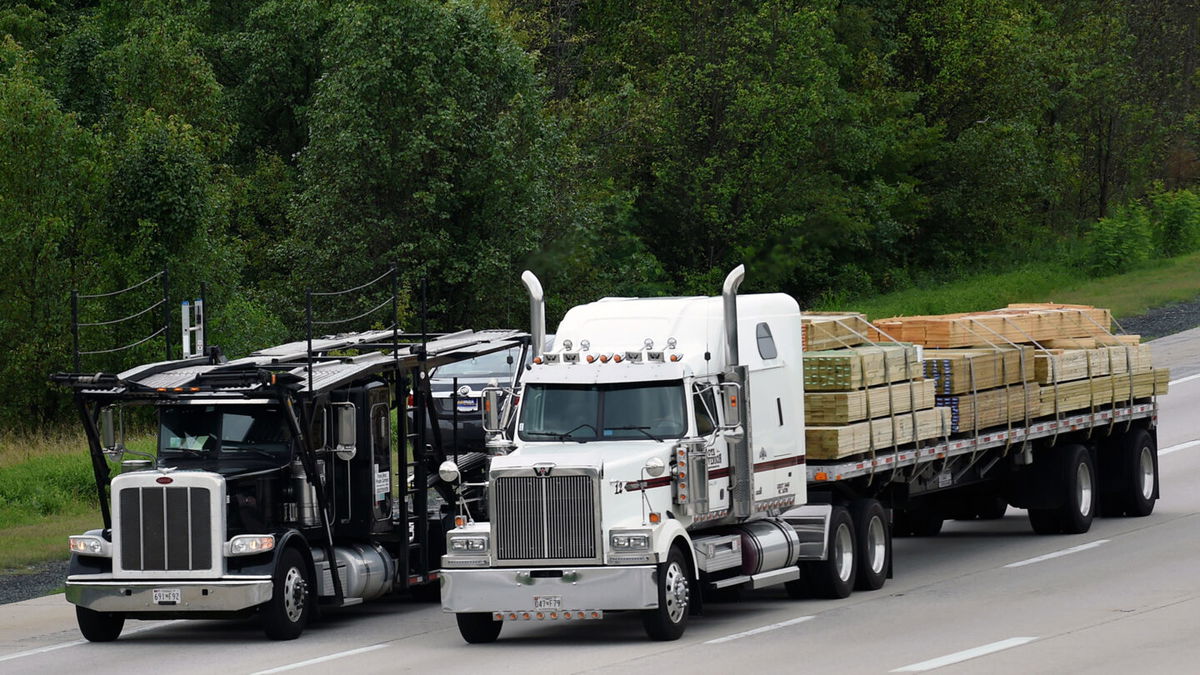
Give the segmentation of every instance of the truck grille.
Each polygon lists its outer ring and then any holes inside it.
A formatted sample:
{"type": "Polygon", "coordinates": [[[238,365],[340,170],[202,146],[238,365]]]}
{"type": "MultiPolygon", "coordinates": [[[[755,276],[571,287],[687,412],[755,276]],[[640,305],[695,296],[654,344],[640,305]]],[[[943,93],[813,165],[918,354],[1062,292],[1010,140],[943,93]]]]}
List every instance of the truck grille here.
{"type": "Polygon", "coordinates": [[[119,491],[120,519],[118,525],[121,531],[120,552],[122,569],[147,571],[204,570],[212,567],[211,491],[201,487],[130,487],[119,491]]]}
{"type": "Polygon", "coordinates": [[[592,477],[585,475],[563,475],[546,477],[518,476],[497,478],[493,486],[495,510],[493,520],[499,560],[563,560],[595,558],[597,529],[596,499],[592,477]]]}

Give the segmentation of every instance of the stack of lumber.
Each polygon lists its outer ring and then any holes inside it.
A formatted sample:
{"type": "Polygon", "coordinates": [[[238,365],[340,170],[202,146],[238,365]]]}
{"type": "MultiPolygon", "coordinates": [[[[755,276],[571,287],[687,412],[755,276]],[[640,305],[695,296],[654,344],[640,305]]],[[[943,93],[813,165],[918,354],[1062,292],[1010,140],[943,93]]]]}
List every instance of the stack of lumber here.
{"type": "Polygon", "coordinates": [[[846,391],[910,379],[921,374],[921,367],[918,362],[916,349],[910,345],[884,344],[804,353],[804,391],[846,391]]]}
{"type": "Polygon", "coordinates": [[[1021,422],[1039,416],[1041,403],[1039,385],[1032,383],[1023,383],[964,395],[936,397],[936,405],[948,409],[951,414],[951,431],[955,433],[975,430],[1021,422]]]}
{"type": "MultiPolygon", "coordinates": [[[[1067,338],[1083,338],[1107,336],[1112,322],[1109,310],[1079,305],[1031,304],[1027,305],[1011,305],[1007,308],[983,312],[927,316],[897,317],[875,321],[874,326],[882,333],[893,339],[933,348],[953,348],[1004,344],[1067,338]]],[[[880,335],[871,337],[877,340],[886,339],[880,335]]]]}
{"type": "Polygon", "coordinates": [[[1166,394],[1168,389],[1169,371],[1165,369],[1152,369],[1140,373],[1111,375],[1102,377],[1078,380],[1040,388],[1040,414],[1048,416],[1066,412],[1085,410],[1114,403],[1119,403],[1166,394]]]}
{"type": "Polygon", "coordinates": [[[802,351],[819,351],[864,345],[867,335],[874,332],[872,325],[862,313],[805,312],[802,316],[802,351]]]}
{"type": "Polygon", "coordinates": [[[1006,347],[981,349],[933,349],[924,351],[924,375],[935,380],[937,395],[966,394],[1008,385],[1017,384],[1033,379],[1035,371],[1034,349],[1026,347],[1006,347]]]}
{"type": "Polygon", "coordinates": [[[867,419],[886,416],[935,407],[934,380],[919,379],[900,383],[850,391],[816,392],[806,393],[804,399],[806,423],[812,425],[842,425],[867,419]]]}
{"type": "Polygon", "coordinates": [[[1051,384],[1075,380],[1127,373],[1142,373],[1150,371],[1152,366],[1149,344],[1134,346],[1096,346],[1088,348],[1064,349],[1049,349],[1035,355],[1035,379],[1042,384],[1051,384]]]}
{"type": "Polygon", "coordinates": [[[806,428],[806,449],[808,457],[815,459],[838,459],[848,456],[890,449],[894,445],[904,445],[919,440],[941,437],[949,432],[950,412],[947,408],[933,408],[915,412],[895,415],[849,425],[824,427],[810,426],[806,428]]]}

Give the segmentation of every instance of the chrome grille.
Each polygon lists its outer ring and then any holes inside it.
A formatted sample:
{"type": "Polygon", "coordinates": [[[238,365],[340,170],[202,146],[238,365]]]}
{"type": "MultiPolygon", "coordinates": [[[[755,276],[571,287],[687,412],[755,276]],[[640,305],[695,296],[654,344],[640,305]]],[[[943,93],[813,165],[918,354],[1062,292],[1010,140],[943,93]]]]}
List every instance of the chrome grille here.
{"type": "Polygon", "coordinates": [[[498,560],[574,560],[595,558],[597,554],[597,520],[594,478],[587,475],[559,475],[546,477],[524,476],[504,476],[496,478],[493,487],[495,504],[493,521],[498,560]]]}
{"type": "Polygon", "coordinates": [[[130,487],[118,491],[121,569],[147,571],[205,570],[213,567],[212,554],[211,492],[206,487],[130,487]]]}

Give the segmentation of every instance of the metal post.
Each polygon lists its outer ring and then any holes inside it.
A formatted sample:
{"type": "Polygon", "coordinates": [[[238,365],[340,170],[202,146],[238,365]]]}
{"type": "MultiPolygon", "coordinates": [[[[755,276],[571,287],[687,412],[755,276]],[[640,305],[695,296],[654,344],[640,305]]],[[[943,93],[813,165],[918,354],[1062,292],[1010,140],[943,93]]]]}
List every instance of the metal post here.
{"type": "Polygon", "coordinates": [[[79,322],[78,307],[79,291],[76,289],[71,291],[72,332],[74,360],[74,366],[77,373],[82,371],[79,341],[79,322]]]}
{"type": "Polygon", "coordinates": [[[196,351],[198,355],[202,354],[206,351],[207,339],[206,335],[207,287],[206,282],[201,282],[200,289],[200,305],[197,311],[197,328],[196,351]]]}
{"type": "Polygon", "coordinates": [[[458,376],[452,377],[452,392],[451,396],[452,406],[452,431],[451,435],[453,456],[456,466],[458,461],[459,414],[458,407],[459,396],[458,389],[458,376]]]}
{"type": "Polygon", "coordinates": [[[313,336],[312,303],[312,293],[311,288],[306,290],[306,315],[307,355],[308,383],[308,388],[311,395],[314,391],[313,382],[313,346],[312,348],[313,336]]]}
{"type": "Polygon", "coordinates": [[[165,357],[167,361],[171,361],[171,346],[169,337],[170,333],[170,308],[168,304],[169,290],[169,282],[168,269],[164,267],[162,271],[162,314],[165,357]]]}

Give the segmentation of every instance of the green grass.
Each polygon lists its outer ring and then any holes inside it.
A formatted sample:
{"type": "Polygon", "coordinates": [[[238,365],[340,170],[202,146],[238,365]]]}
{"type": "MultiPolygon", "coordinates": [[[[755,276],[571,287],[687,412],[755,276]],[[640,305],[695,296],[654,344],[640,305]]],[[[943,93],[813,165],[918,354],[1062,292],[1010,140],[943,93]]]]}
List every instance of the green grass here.
{"type": "Polygon", "coordinates": [[[813,309],[824,311],[859,311],[874,319],[911,315],[938,314],[996,309],[1017,302],[1052,302],[1090,305],[1109,308],[1118,319],[1141,314],[1154,307],[1194,299],[1200,295],[1200,252],[1167,260],[1121,275],[1094,279],[1086,277],[1082,271],[1066,265],[1032,264],[1015,271],[998,274],[987,274],[934,287],[915,288],[863,300],[821,305],[813,309]]]}

